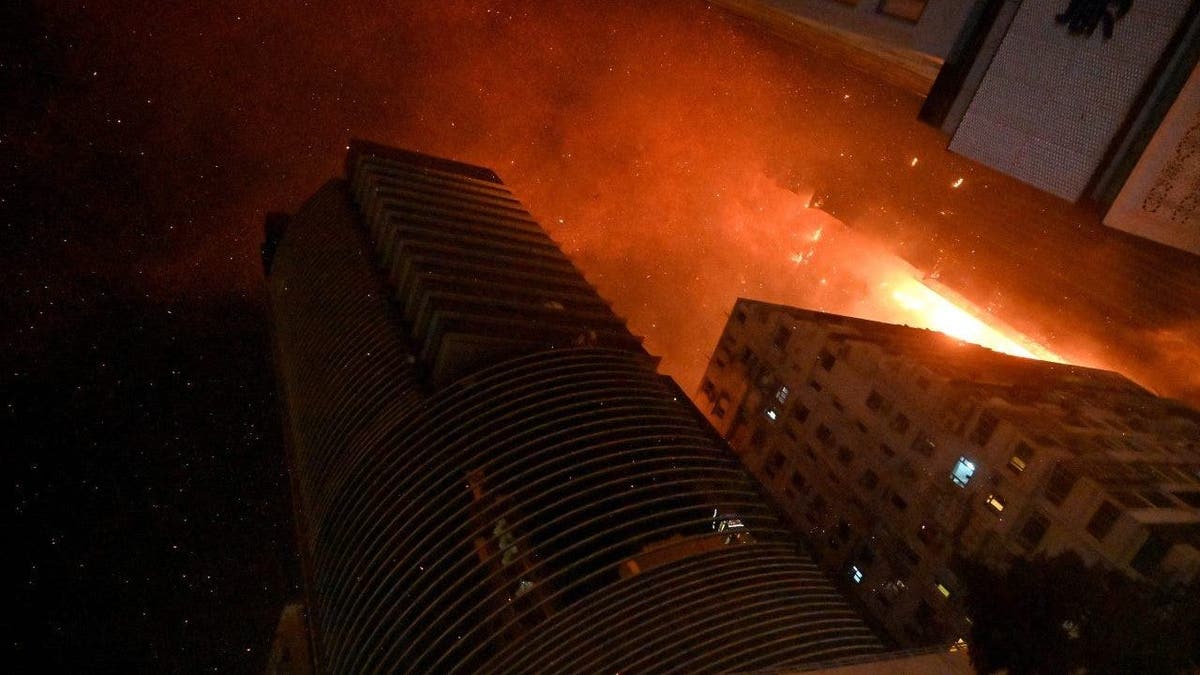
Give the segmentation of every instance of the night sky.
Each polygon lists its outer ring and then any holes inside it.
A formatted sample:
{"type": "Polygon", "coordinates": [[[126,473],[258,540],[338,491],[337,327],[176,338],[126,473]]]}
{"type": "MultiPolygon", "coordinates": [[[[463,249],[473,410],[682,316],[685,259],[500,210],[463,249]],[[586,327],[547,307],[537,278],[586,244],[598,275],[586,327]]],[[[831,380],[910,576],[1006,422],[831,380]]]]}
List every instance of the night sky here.
{"type": "MultiPolygon", "coordinates": [[[[975,255],[985,235],[941,224],[958,210],[1011,192],[1034,204],[1044,196],[944,151],[945,137],[914,122],[920,98],[856,72],[831,56],[800,50],[704,3],[667,0],[650,3],[540,2],[320,3],[158,2],[32,4],[19,0],[1,10],[0,259],[0,402],[16,532],[12,645],[40,671],[76,665],[99,671],[260,671],[280,607],[298,592],[258,253],[263,217],[269,210],[291,210],[340,168],[348,139],[360,137],[489,166],[503,178],[688,391],[694,387],[731,303],[739,295],[899,321],[872,293],[888,254],[1003,276],[1009,271],[975,255]],[[812,194],[845,222],[889,232],[888,252],[805,205],[812,194]],[[819,239],[819,254],[798,264],[819,239]]],[[[1150,337],[1176,349],[1121,357],[1169,393],[1198,396],[1195,345],[1200,316],[1142,312],[1127,341],[1150,337]]],[[[1051,346],[1105,365],[1110,325],[1051,346]]],[[[1108,260],[1101,244],[1076,256],[1108,260]]]]}

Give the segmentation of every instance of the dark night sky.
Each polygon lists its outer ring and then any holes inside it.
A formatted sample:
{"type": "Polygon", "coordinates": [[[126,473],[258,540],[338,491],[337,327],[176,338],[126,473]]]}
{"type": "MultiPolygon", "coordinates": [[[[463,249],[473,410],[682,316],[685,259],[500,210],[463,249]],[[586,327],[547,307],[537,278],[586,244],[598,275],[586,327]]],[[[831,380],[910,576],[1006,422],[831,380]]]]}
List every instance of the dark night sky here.
{"type": "MultiPolygon", "coordinates": [[[[944,151],[945,137],[913,121],[920,99],[864,76],[829,57],[792,48],[703,3],[484,2],[376,3],[154,2],[33,4],[19,0],[1,10],[0,249],[0,409],[14,498],[17,612],[11,642],[42,671],[78,663],[100,671],[260,671],[280,605],[295,593],[290,525],[258,262],[262,217],[269,210],[291,209],[339,168],[348,138],[363,137],[494,167],[688,390],[737,294],[880,318],[891,317],[870,293],[884,270],[851,235],[840,244],[829,231],[811,265],[794,263],[829,219],[804,208],[803,193],[826,195],[841,219],[893,228],[890,247],[916,261],[943,260],[1011,278],[1004,266],[974,256],[984,238],[968,228],[931,226],[963,207],[1010,192],[1042,200],[1035,192],[944,151]]],[[[1163,386],[1197,396],[1195,342],[1200,316],[1145,312],[1128,337],[1181,345],[1169,358],[1136,352],[1130,363],[1175,374],[1163,386]]],[[[1099,245],[1072,255],[1105,261],[1108,251],[1099,245]]],[[[1052,345],[1098,353],[1095,337],[1081,345],[1052,345]]]]}

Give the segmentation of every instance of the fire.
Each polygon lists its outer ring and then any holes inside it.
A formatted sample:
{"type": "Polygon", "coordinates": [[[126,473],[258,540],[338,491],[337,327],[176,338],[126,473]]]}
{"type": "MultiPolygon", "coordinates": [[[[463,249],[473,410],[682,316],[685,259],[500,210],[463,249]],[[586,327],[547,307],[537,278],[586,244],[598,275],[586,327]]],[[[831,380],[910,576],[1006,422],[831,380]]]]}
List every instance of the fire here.
{"type": "Polygon", "coordinates": [[[1061,358],[1013,330],[993,325],[947,298],[916,278],[905,276],[881,285],[889,298],[909,317],[907,324],[937,331],[963,341],[983,346],[996,351],[1021,357],[1062,362],[1061,358]]]}

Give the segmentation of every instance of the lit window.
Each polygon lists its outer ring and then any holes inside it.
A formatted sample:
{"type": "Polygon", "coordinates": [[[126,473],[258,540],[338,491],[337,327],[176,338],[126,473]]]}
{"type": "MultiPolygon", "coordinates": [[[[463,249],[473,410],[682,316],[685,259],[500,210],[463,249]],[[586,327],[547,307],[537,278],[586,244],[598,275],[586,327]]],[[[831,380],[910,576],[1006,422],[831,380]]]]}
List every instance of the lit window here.
{"type": "Polygon", "coordinates": [[[765,412],[766,417],[774,422],[777,418],[778,414],[777,410],[773,409],[767,409],[765,412]]]}
{"type": "Polygon", "coordinates": [[[993,494],[988,497],[986,503],[991,510],[998,514],[1004,510],[1004,501],[1002,497],[993,494]]]}
{"type": "Polygon", "coordinates": [[[1008,463],[1008,467],[1017,474],[1022,473],[1027,467],[1033,455],[1033,449],[1027,444],[1022,441],[1017,443],[1013,454],[1008,463]]]}
{"type": "Polygon", "coordinates": [[[948,587],[941,583],[936,583],[935,586],[939,593],[945,598],[950,598],[951,593],[948,587]]]}
{"type": "Polygon", "coordinates": [[[786,403],[790,392],[788,386],[781,386],[777,392],[775,397],[777,401],[781,404],[786,403]]]}
{"type": "Polygon", "coordinates": [[[864,575],[860,569],[856,566],[851,566],[850,571],[850,576],[852,580],[856,583],[861,583],[864,575]]]}
{"type": "Polygon", "coordinates": [[[964,457],[960,457],[955,466],[952,472],[952,479],[955,484],[961,487],[965,487],[975,473],[976,467],[973,462],[964,457]]]}

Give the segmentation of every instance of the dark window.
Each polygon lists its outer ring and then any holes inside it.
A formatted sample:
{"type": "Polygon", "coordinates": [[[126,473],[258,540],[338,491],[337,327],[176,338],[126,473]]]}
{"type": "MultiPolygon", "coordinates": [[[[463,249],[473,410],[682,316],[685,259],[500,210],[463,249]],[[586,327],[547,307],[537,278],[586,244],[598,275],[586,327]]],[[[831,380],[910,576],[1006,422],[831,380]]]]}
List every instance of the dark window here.
{"type": "Polygon", "coordinates": [[[1170,549],[1169,543],[1152,532],[1135,555],[1130,564],[1133,569],[1146,576],[1152,576],[1156,571],[1170,549]]]}
{"type": "Polygon", "coordinates": [[[892,420],[890,427],[893,431],[902,434],[907,433],[910,427],[910,420],[902,413],[897,413],[895,417],[892,420]]]}
{"type": "Polygon", "coordinates": [[[792,486],[799,494],[803,494],[807,486],[807,482],[804,476],[797,471],[792,473],[790,481],[792,486]]]}
{"type": "Polygon", "coordinates": [[[898,545],[898,549],[903,557],[911,566],[915,567],[919,566],[921,560],[919,554],[905,541],[901,540],[898,545]]]}
{"type": "Polygon", "coordinates": [[[814,514],[821,515],[825,512],[826,506],[826,500],[820,495],[816,495],[813,499],[810,505],[810,509],[814,514]]]}
{"type": "Polygon", "coordinates": [[[1022,528],[1019,535],[1020,542],[1024,545],[1026,549],[1033,549],[1041,542],[1049,528],[1049,520],[1044,516],[1034,512],[1026,522],[1022,528]]]}
{"type": "Polygon", "coordinates": [[[816,461],[816,456],[811,445],[806,443],[802,445],[802,449],[806,456],[808,456],[811,461],[816,461]]]}
{"type": "Polygon", "coordinates": [[[879,447],[881,451],[886,457],[891,458],[895,456],[895,452],[889,445],[885,443],[881,443],[879,447]]]}
{"type": "Polygon", "coordinates": [[[873,411],[880,411],[884,405],[884,400],[881,394],[874,390],[871,390],[866,400],[866,406],[873,411]]]}
{"type": "Polygon", "coordinates": [[[1113,491],[1109,495],[1125,507],[1132,508],[1146,508],[1151,504],[1136,493],[1129,491],[1113,491]]]}
{"type": "Polygon", "coordinates": [[[827,447],[833,447],[836,443],[836,439],[832,431],[824,424],[820,424],[817,429],[815,435],[820,442],[827,447]]]}
{"type": "Polygon", "coordinates": [[[835,396],[831,396],[831,404],[836,410],[840,412],[844,412],[845,408],[838,398],[834,395],[835,396]]]}
{"type": "Polygon", "coordinates": [[[822,385],[818,382],[814,380],[810,380],[808,383],[809,387],[818,392],[823,389],[822,385]]]}
{"type": "Polygon", "coordinates": [[[780,326],[777,330],[773,341],[774,347],[780,350],[784,350],[786,348],[791,336],[791,329],[787,326],[780,326]]]}
{"type": "Polygon", "coordinates": [[[761,450],[763,445],[764,445],[767,437],[765,430],[760,427],[756,427],[750,439],[750,445],[756,450],[761,450]]]}
{"type": "Polygon", "coordinates": [[[891,502],[896,509],[902,511],[906,510],[907,506],[907,502],[899,495],[893,494],[891,498],[891,502]]]}
{"type": "Polygon", "coordinates": [[[852,461],[854,456],[852,451],[847,446],[840,446],[837,453],[837,457],[840,463],[844,465],[849,465],[852,461]]]}
{"type": "Polygon", "coordinates": [[[972,432],[969,437],[971,441],[980,446],[985,446],[989,442],[995,431],[998,425],[999,420],[995,415],[988,411],[983,411],[980,415],[978,420],[972,432]]]}
{"type": "Polygon", "coordinates": [[[734,314],[734,318],[737,323],[744,324],[747,319],[747,314],[740,308],[735,310],[734,314]]]}
{"type": "Polygon", "coordinates": [[[1011,470],[1015,473],[1019,474],[1024,472],[1032,458],[1034,453],[1033,449],[1023,441],[1017,442],[1017,444],[1007,466],[1011,470]]]}
{"type": "Polygon", "coordinates": [[[792,417],[799,422],[803,423],[809,418],[810,410],[803,404],[798,402],[794,404],[792,411],[792,417]]]}
{"type": "Polygon", "coordinates": [[[869,490],[873,490],[878,485],[879,479],[877,474],[872,469],[867,469],[860,478],[859,483],[860,485],[869,490]]]}
{"type": "Polygon", "coordinates": [[[920,432],[914,439],[910,446],[911,450],[920,454],[926,457],[932,457],[936,449],[936,443],[923,432],[920,432]]]}
{"type": "Polygon", "coordinates": [[[1170,508],[1176,506],[1175,502],[1161,492],[1154,490],[1146,490],[1141,492],[1141,496],[1156,507],[1165,508],[1170,508]]]}
{"type": "Polygon", "coordinates": [[[768,460],[764,465],[763,469],[765,474],[770,478],[774,478],[777,473],[783,466],[785,459],[782,453],[778,451],[774,451],[768,460]]]}
{"type": "Polygon", "coordinates": [[[860,433],[868,433],[868,427],[862,422],[858,420],[855,420],[855,426],[860,433]]]}
{"type": "Polygon", "coordinates": [[[1102,540],[1109,533],[1116,522],[1120,514],[1120,510],[1110,502],[1104,501],[1089,521],[1085,529],[1094,537],[1098,540],[1102,540]]]}
{"type": "Polygon", "coordinates": [[[701,390],[710,401],[713,400],[715,391],[715,386],[709,378],[703,377],[701,385],[701,390]]]}
{"type": "Polygon", "coordinates": [[[723,418],[726,412],[725,408],[723,406],[721,401],[719,401],[713,406],[712,413],[716,418],[723,418]]]}
{"type": "Polygon", "coordinates": [[[753,367],[758,361],[757,356],[750,347],[744,347],[743,348],[739,355],[739,359],[741,362],[749,367],[753,367]]]}
{"type": "Polygon", "coordinates": [[[1045,496],[1047,500],[1056,505],[1061,505],[1069,495],[1077,480],[1077,476],[1061,465],[1056,465],[1050,477],[1045,490],[1045,496]]]}
{"type": "Polygon", "coordinates": [[[818,360],[821,367],[827,371],[831,371],[836,363],[836,357],[826,349],[822,348],[819,353],[818,360]]]}
{"type": "Polygon", "coordinates": [[[1196,508],[1200,508],[1200,491],[1180,491],[1172,493],[1180,500],[1192,507],[1196,508]]]}

